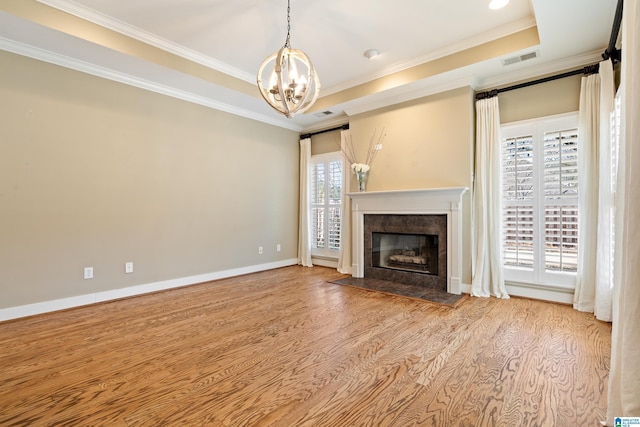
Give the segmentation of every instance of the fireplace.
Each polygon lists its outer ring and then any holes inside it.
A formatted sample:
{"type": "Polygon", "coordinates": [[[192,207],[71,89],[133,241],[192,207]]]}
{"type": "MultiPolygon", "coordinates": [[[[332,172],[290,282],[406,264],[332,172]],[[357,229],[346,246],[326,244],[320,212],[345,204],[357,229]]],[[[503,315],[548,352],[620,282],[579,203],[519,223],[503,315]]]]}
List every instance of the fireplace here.
{"type": "Polygon", "coordinates": [[[352,276],[360,278],[368,277],[421,285],[455,294],[461,294],[462,258],[462,195],[467,191],[466,187],[348,193],[351,200],[352,250],[352,276]],[[399,255],[390,260],[391,255],[399,255]],[[420,265],[424,259],[425,266],[420,265]]]}
{"type": "Polygon", "coordinates": [[[447,215],[369,214],[365,214],[364,219],[364,277],[422,286],[447,291],[447,215]]]}

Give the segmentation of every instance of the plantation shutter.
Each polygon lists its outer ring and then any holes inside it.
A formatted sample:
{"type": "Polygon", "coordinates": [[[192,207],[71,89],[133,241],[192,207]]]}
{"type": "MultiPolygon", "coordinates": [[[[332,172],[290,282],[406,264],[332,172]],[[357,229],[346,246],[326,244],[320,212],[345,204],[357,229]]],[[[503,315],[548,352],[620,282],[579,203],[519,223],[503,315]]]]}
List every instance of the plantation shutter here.
{"type": "Polygon", "coordinates": [[[311,240],[312,255],[319,257],[327,257],[332,258],[337,257],[341,242],[343,164],[341,152],[314,155],[311,159],[310,200],[311,228],[312,235],[311,240]]]}
{"type": "Polygon", "coordinates": [[[503,168],[503,203],[504,261],[505,265],[529,268],[533,268],[534,250],[533,242],[534,232],[534,178],[533,135],[520,136],[522,137],[507,138],[503,140],[502,162],[503,168]]]}
{"type": "Polygon", "coordinates": [[[328,197],[329,211],[327,228],[328,234],[328,247],[332,250],[340,250],[341,222],[342,184],[342,161],[329,161],[328,188],[328,197]]]}
{"type": "Polygon", "coordinates": [[[544,166],[545,218],[545,269],[555,271],[577,271],[578,239],[578,142],[577,129],[572,129],[561,131],[544,133],[544,166]]]}
{"type": "Polygon", "coordinates": [[[324,226],[325,220],[325,167],[324,163],[312,163],[311,180],[311,204],[312,240],[311,244],[312,248],[325,248],[325,230],[324,226]]]}

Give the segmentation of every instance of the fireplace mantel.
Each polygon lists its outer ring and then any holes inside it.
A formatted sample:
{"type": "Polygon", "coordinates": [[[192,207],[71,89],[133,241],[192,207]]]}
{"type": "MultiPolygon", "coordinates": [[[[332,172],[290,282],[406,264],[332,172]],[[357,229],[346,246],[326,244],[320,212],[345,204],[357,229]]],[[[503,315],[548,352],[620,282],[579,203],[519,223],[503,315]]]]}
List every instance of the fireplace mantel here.
{"type": "Polygon", "coordinates": [[[364,214],[420,214],[429,215],[436,214],[447,214],[447,292],[454,294],[461,294],[462,256],[462,195],[469,189],[465,187],[450,187],[443,188],[347,193],[352,202],[352,276],[357,277],[364,277],[364,214]]]}

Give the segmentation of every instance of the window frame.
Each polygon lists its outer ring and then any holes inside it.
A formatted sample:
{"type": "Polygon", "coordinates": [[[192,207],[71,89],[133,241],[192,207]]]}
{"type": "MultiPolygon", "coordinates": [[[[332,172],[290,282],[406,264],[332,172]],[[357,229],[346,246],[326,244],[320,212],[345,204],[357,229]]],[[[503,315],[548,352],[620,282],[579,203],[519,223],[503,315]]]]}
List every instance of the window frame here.
{"type": "MultiPolygon", "coordinates": [[[[530,268],[508,265],[503,261],[505,282],[540,285],[558,288],[575,289],[577,271],[557,271],[547,270],[545,256],[545,220],[546,206],[554,205],[568,205],[564,199],[557,199],[555,203],[547,203],[545,196],[544,149],[544,134],[578,128],[578,112],[549,116],[528,120],[501,124],[500,135],[501,152],[505,139],[532,135],[533,139],[534,177],[534,196],[530,203],[533,207],[534,212],[533,227],[533,267],[530,268]]],[[[505,203],[501,177],[501,186],[500,191],[502,196],[503,216],[505,203]]],[[[501,226],[504,234],[504,217],[501,226]]],[[[501,165],[501,176],[504,170],[504,165],[501,165]]],[[[579,203],[576,196],[575,205],[579,203]]]]}

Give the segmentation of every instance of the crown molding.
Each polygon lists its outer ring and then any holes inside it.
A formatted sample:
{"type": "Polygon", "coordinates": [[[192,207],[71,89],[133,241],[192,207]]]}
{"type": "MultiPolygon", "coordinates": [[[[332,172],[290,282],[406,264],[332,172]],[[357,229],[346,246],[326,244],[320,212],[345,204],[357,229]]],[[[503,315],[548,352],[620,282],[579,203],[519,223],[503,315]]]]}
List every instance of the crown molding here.
{"type": "Polygon", "coordinates": [[[172,42],[94,10],[81,5],[71,0],[36,0],[38,2],[70,14],[85,20],[127,36],[144,43],[155,47],[202,65],[216,70],[249,83],[255,84],[255,76],[242,70],[178,44],[172,42]]]}
{"type": "Polygon", "coordinates": [[[0,50],[6,51],[66,68],[153,92],[179,99],[214,109],[250,119],[298,132],[302,130],[301,126],[293,122],[282,119],[275,118],[238,107],[190,92],[104,67],[37,47],[0,37],[0,50]]]}

